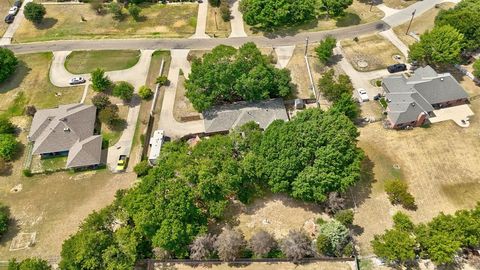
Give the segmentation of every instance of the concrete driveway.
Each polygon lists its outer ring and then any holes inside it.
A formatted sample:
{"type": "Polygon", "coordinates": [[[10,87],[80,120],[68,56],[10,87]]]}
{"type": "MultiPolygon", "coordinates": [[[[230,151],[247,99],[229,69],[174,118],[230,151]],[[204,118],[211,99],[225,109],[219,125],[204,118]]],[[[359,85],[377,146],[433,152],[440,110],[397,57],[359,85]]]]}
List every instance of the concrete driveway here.
{"type": "Polygon", "coordinates": [[[232,19],[230,20],[231,26],[231,33],[229,37],[229,38],[236,37],[247,37],[247,35],[244,29],[243,15],[242,14],[239,9],[239,6],[240,0],[234,0],[230,2],[232,19]]]}
{"type": "MultiPolygon", "coordinates": [[[[6,45],[11,44],[11,41],[16,31],[17,30],[24,19],[24,13],[23,15],[24,8],[26,4],[33,1],[34,0],[25,0],[22,5],[15,18],[12,24],[10,24],[3,36],[0,40],[0,45],[6,45]]],[[[0,23],[4,23],[3,21],[0,23]]]]}
{"type": "Polygon", "coordinates": [[[198,10],[197,21],[196,30],[194,35],[189,38],[196,39],[207,39],[211,37],[205,33],[206,31],[206,27],[208,12],[208,0],[203,0],[203,2],[199,4],[198,10]]]}
{"type": "Polygon", "coordinates": [[[469,118],[474,115],[473,111],[472,111],[467,103],[463,105],[450,107],[437,110],[434,110],[435,117],[428,118],[431,123],[435,123],[452,120],[461,127],[467,127],[470,125],[469,118]]]}

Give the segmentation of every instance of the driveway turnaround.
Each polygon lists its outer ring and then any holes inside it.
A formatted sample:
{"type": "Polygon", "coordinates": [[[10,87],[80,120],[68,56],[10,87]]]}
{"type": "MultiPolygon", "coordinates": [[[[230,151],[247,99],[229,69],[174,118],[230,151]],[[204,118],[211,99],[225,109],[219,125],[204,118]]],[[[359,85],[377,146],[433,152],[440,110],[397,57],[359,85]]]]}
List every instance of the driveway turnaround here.
{"type": "MultiPolygon", "coordinates": [[[[19,27],[21,23],[24,19],[24,13],[23,15],[24,8],[26,4],[33,1],[34,0],[25,0],[22,5],[15,18],[12,24],[10,24],[3,36],[0,40],[0,46],[2,45],[6,45],[11,44],[11,41],[16,31],[19,27]]],[[[5,22],[0,22],[3,23],[5,22]]]]}
{"type": "Polygon", "coordinates": [[[239,9],[239,6],[240,0],[232,0],[234,1],[230,3],[231,7],[231,13],[232,17],[230,21],[231,25],[231,31],[230,38],[235,37],[247,37],[247,35],[244,29],[244,23],[242,14],[239,9]]]}
{"type": "Polygon", "coordinates": [[[170,82],[169,86],[165,88],[165,90],[158,128],[164,130],[166,136],[173,138],[179,138],[185,135],[204,132],[205,131],[203,120],[184,122],[177,122],[173,115],[175,99],[179,76],[180,69],[182,70],[185,77],[188,77],[190,70],[190,65],[187,58],[189,50],[179,49],[181,50],[171,50],[171,59],[170,68],[168,74],[168,78],[170,82]]]}

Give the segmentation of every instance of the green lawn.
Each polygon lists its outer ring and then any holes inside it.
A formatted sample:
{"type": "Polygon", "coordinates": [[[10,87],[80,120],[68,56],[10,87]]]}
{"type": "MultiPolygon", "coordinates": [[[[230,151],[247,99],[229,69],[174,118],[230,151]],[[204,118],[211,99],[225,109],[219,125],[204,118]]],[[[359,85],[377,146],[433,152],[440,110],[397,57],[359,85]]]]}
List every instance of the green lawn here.
{"type": "Polygon", "coordinates": [[[140,57],[140,50],[105,50],[103,51],[76,51],[68,55],[65,66],[68,71],[74,74],[82,74],[89,73],[98,68],[104,69],[106,71],[121,70],[130,68],[138,62],[140,57]]]}
{"type": "Polygon", "coordinates": [[[45,5],[47,13],[41,24],[35,25],[26,20],[22,22],[14,37],[14,42],[20,43],[51,40],[84,39],[123,38],[161,38],[188,37],[194,34],[196,26],[196,19],[198,11],[198,4],[194,3],[188,3],[171,5],[155,4],[149,4],[145,3],[138,6],[142,7],[141,19],[138,21],[133,20],[124,9],[125,17],[123,20],[119,21],[114,20],[111,14],[98,15],[91,8],[89,4],[45,5]]]}
{"type": "Polygon", "coordinates": [[[18,55],[19,63],[16,71],[13,76],[3,83],[0,84],[0,114],[10,117],[22,115],[26,105],[34,105],[38,108],[51,108],[63,104],[75,103],[80,101],[83,91],[83,87],[79,86],[62,88],[56,87],[49,82],[49,70],[53,55],[54,54],[50,53],[42,53],[18,55]]]}
{"type": "Polygon", "coordinates": [[[42,167],[45,171],[55,171],[60,169],[64,169],[66,167],[67,157],[68,156],[61,156],[57,157],[54,157],[43,159],[42,158],[40,162],[42,167]]]}

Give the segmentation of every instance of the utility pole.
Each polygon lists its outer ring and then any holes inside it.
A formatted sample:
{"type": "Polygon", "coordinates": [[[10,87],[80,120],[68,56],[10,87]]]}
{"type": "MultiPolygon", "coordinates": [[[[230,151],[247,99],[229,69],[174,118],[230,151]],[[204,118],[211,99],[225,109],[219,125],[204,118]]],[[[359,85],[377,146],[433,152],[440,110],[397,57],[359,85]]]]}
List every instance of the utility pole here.
{"type": "Polygon", "coordinates": [[[308,50],[309,41],[309,37],[307,37],[306,40],[305,52],[305,56],[307,56],[308,50]]]}
{"type": "Polygon", "coordinates": [[[414,18],[415,12],[416,14],[416,8],[412,13],[412,17],[410,21],[409,25],[406,32],[406,35],[408,35],[410,28],[414,18]]]}

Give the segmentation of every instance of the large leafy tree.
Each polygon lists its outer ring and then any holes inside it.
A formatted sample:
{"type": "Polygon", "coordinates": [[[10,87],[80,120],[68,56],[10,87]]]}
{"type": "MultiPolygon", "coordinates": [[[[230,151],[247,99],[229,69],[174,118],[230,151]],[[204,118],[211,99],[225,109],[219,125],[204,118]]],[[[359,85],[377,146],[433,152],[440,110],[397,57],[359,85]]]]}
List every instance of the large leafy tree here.
{"type": "Polygon", "coordinates": [[[133,85],[130,84],[130,83],[123,81],[115,85],[113,89],[113,95],[118,97],[124,100],[129,101],[133,97],[134,89],[133,85]]]}
{"type": "Polygon", "coordinates": [[[463,34],[465,38],[465,44],[468,49],[475,50],[480,47],[480,1],[476,0],[463,0],[458,3],[454,8],[440,11],[435,20],[435,24],[439,26],[449,25],[455,28],[459,32],[463,34]]]}
{"type": "Polygon", "coordinates": [[[259,26],[263,28],[269,28],[283,26],[289,26],[309,21],[315,18],[316,8],[315,10],[316,0],[298,0],[294,1],[288,0],[242,0],[241,5],[241,10],[243,13],[243,17],[246,23],[253,26],[259,26]]]}
{"type": "Polygon", "coordinates": [[[192,103],[195,109],[199,111],[203,111],[216,104],[244,100],[250,101],[259,100],[276,97],[284,97],[291,93],[292,88],[290,74],[286,69],[277,69],[270,63],[268,58],[261,53],[254,43],[246,43],[237,50],[235,48],[223,45],[218,46],[212,50],[212,52],[204,55],[203,59],[197,58],[193,60],[191,74],[185,84],[187,90],[186,95],[192,103]]]}
{"type": "Polygon", "coordinates": [[[330,60],[333,55],[333,50],[336,46],[336,40],[333,36],[329,36],[320,42],[320,43],[315,49],[317,56],[321,62],[325,64],[326,63],[330,60]]]}
{"type": "Polygon", "coordinates": [[[350,79],[348,75],[341,74],[337,78],[333,69],[330,69],[324,73],[318,84],[321,92],[326,99],[332,102],[335,102],[341,99],[342,95],[346,94],[347,95],[352,96],[353,90],[354,89],[350,79]]]}
{"type": "Polygon", "coordinates": [[[450,64],[454,64],[459,62],[461,52],[464,46],[464,36],[455,28],[449,25],[435,27],[433,30],[426,32],[420,36],[420,41],[413,44],[409,47],[410,51],[409,56],[411,60],[420,62],[424,64],[439,65],[450,64]]]}
{"type": "Polygon", "coordinates": [[[91,73],[91,77],[92,85],[93,89],[98,92],[102,92],[104,91],[112,85],[112,83],[109,78],[105,75],[105,71],[103,69],[97,68],[91,73]]]}
{"type": "Polygon", "coordinates": [[[12,51],[6,48],[0,48],[0,83],[4,81],[13,74],[15,70],[18,63],[18,61],[12,51]]]}
{"type": "Polygon", "coordinates": [[[328,16],[339,16],[343,14],[344,10],[350,6],[353,2],[353,0],[322,0],[320,1],[322,9],[326,11],[328,16]]]}
{"type": "Polygon", "coordinates": [[[41,23],[43,19],[46,14],[46,10],[44,6],[42,4],[33,2],[30,2],[25,5],[24,10],[24,14],[26,19],[32,22],[37,24],[41,23]]]}
{"type": "Polygon", "coordinates": [[[4,159],[5,161],[9,161],[13,159],[15,156],[19,148],[19,143],[12,134],[0,134],[0,158],[4,159]]]}
{"type": "Polygon", "coordinates": [[[388,230],[382,235],[375,235],[374,239],[371,244],[376,255],[390,263],[398,263],[403,264],[407,262],[415,259],[415,251],[416,243],[414,237],[408,232],[396,229],[388,230]]]}
{"type": "Polygon", "coordinates": [[[344,115],[333,111],[326,112],[316,109],[311,109],[299,114],[289,122],[277,121],[271,124],[266,131],[257,155],[257,162],[260,174],[268,182],[273,192],[287,192],[297,198],[309,201],[323,202],[327,199],[330,192],[344,191],[358,180],[360,176],[360,164],[364,153],[356,147],[357,130],[353,123],[344,115]]]}

